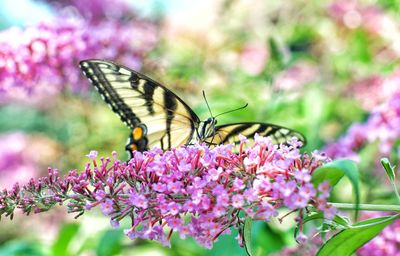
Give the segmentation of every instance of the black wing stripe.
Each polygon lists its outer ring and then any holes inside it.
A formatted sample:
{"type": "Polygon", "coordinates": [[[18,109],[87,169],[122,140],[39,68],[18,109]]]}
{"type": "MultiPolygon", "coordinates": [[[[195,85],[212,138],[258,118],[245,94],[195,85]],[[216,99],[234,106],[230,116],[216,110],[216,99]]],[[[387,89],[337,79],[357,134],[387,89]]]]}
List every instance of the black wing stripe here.
{"type": "Polygon", "coordinates": [[[146,102],[145,104],[147,107],[148,112],[152,115],[154,114],[154,110],[153,105],[154,101],[153,100],[153,96],[155,88],[155,85],[151,84],[150,82],[146,81],[143,87],[144,90],[143,97],[144,98],[146,102]]]}
{"type": "Polygon", "coordinates": [[[168,91],[164,91],[164,103],[166,110],[166,134],[168,137],[168,148],[171,148],[171,123],[174,117],[175,109],[176,111],[177,105],[176,98],[168,91]]]}
{"type": "MultiPolygon", "coordinates": [[[[236,123],[221,125],[216,127],[216,135],[214,136],[219,136],[220,140],[220,143],[231,143],[238,144],[239,142],[238,136],[240,133],[247,137],[251,139],[257,133],[262,136],[271,137],[275,144],[285,143],[293,137],[297,137],[305,146],[306,142],[306,138],[300,133],[296,131],[280,126],[272,124],[265,123],[249,122],[245,122],[241,123],[236,123]]],[[[207,140],[212,141],[211,137],[207,140]]]]}
{"type": "MultiPolygon", "coordinates": [[[[226,135],[226,137],[223,141],[223,143],[228,143],[231,138],[240,134],[241,133],[247,137],[253,137],[256,133],[261,134],[268,128],[268,126],[261,124],[249,124],[245,125],[239,126],[226,135]],[[255,130],[249,133],[247,132],[246,134],[246,131],[256,126],[258,126],[255,130]]],[[[234,144],[238,144],[241,142],[239,141],[234,141],[234,144]]],[[[263,135],[266,136],[268,135],[263,135]]]]}
{"type": "Polygon", "coordinates": [[[225,137],[222,142],[223,144],[227,143],[232,136],[235,136],[239,134],[248,128],[250,126],[243,125],[241,126],[239,126],[230,131],[225,137]]]}
{"type": "MultiPolygon", "coordinates": [[[[85,65],[81,65],[81,68],[85,74],[90,80],[95,87],[104,98],[106,102],[112,109],[116,113],[120,116],[121,120],[129,126],[133,127],[137,125],[141,122],[139,118],[133,113],[129,106],[125,104],[123,100],[119,97],[117,93],[110,84],[106,78],[104,74],[98,67],[95,63],[85,62],[85,65]]],[[[117,72],[119,68],[112,69],[112,65],[108,65],[108,68],[117,72]]]]}

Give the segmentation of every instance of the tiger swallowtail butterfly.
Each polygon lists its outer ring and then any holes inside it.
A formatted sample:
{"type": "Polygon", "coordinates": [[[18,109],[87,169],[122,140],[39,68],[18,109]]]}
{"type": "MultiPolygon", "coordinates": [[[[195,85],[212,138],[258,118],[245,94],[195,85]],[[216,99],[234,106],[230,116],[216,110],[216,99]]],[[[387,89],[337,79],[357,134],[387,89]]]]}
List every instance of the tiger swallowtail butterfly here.
{"type": "Polygon", "coordinates": [[[169,89],[159,83],[140,73],[121,65],[106,60],[85,60],[80,62],[80,67],[85,75],[102,96],[105,101],[112,109],[131,130],[126,148],[132,158],[132,151],[144,151],[156,147],[166,150],[185,144],[190,144],[197,141],[215,144],[239,143],[239,133],[251,139],[257,133],[262,136],[271,137],[273,142],[277,144],[284,143],[295,136],[305,144],[305,137],[298,132],[284,127],[268,123],[250,122],[245,122],[217,125],[217,120],[212,116],[203,122],[185,102],[169,89]]]}

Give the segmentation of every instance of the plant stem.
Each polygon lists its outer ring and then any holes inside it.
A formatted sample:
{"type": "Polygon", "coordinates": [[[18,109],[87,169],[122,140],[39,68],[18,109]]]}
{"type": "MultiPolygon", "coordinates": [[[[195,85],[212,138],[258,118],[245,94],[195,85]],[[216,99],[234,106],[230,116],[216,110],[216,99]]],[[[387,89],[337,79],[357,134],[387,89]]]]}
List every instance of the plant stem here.
{"type": "MultiPolygon", "coordinates": [[[[359,210],[370,211],[375,211],[394,212],[400,212],[400,205],[384,205],[378,204],[380,205],[374,204],[359,204],[358,207],[359,210]]],[[[356,204],[346,203],[334,203],[330,202],[330,204],[338,209],[347,210],[356,210],[356,204]]]]}

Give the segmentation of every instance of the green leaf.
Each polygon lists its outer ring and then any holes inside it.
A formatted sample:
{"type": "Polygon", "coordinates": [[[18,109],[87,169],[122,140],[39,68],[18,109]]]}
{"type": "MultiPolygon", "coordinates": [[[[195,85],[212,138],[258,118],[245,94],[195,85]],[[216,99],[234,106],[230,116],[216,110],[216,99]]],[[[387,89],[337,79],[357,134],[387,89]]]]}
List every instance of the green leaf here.
{"type": "Polygon", "coordinates": [[[365,64],[370,64],[373,59],[369,45],[369,41],[368,36],[366,32],[361,30],[355,30],[350,39],[350,50],[351,54],[348,56],[351,57],[355,60],[357,60],[365,64]]]}
{"type": "Polygon", "coordinates": [[[98,256],[102,256],[113,255],[117,254],[121,252],[122,246],[123,233],[119,230],[108,230],[101,238],[100,240],[96,251],[98,256]]]}
{"type": "MultiPolygon", "coordinates": [[[[342,216],[336,215],[335,215],[333,219],[331,221],[343,227],[343,228],[347,228],[351,226],[350,225],[347,219],[343,218],[342,216]]],[[[303,220],[303,224],[304,224],[310,221],[319,219],[324,220],[323,213],[319,212],[318,213],[314,213],[305,217],[303,220]]]]}
{"type": "Polygon", "coordinates": [[[10,241],[0,246],[0,256],[41,256],[46,255],[42,252],[40,244],[35,243],[16,240],[12,241],[10,241]]]}
{"type": "Polygon", "coordinates": [[[360,222],[351,228],[342,231],[338,233],[326,242],[320,249],[317,254],[317,256],[339,255],[344,256],[350,255],[356,250],[380,233],[384,228],[400,217],[400,215],[395,215],[393,216],[388,216],[370,219],[360,222]]]}
{"type": "Polygon", "coordinates": [[[251,226],[252,236],[252,251],[253,255],[257,256],[264,255],[268,255],[275,252],[280,251],[282,248],[287,246],[287,241],[292,241],[291,232],[283,232],[273,224],[262,221],[253,221],[251,226]]]}
{"type": "Polygon", "coordinates": [[[247,217],[245,220],[244,225],[244,235],[243,233],[244,238],[245,248],[248,255],[251,256],[253,255],[252,243],[251,234],[251,230],[252,222],[251,218],[247,217]]]}
{"type": "Polygon", "coordinates": [[[395,175],[395,171],[393,166],[391,166],[390,161],[386,158],[382,158],[381,161],[381,163],[386,172],[387,175],[390,181],[392,187],[395,193],[398,200],[400,201],[400,196],[396,186],[395,180],[396,176],[395,175]]]}
{"type": "Polygon", "coordinates": [[[278,42],[272,37],[271,36],[268,40],[268,44],[270,53],[270,60],[267,65],[266,69],[268,74],[275,74],[284,69],[285,65],[287,64],[287,60],[285,60],[286,57],[284,52],[278,42]]]}
{"type": "MultiPolygon", "coordinates": [[[[308,221],[320,220],[324,221],[325,219],[323,213],[319,212],[316,212],[312,213],[303,218],[302,222],[304,226],[308,221]]],[[[330,221],[335,224],[341,228],[349,228],[350,226],[348,220],[339,215],[335,215],[335,217],[330,221]]],[[[295,240],[298,235],[299,231],[299,227],[297,225],[294,231],[294,236],[295,240]]]]}
{"type": "Polygon", "coordinates": [[[68,247],[70,243],[79,230],[79,224],[74,223],[64,224],[58,235],[57,241],[56,239],[54,243],[53,242],[52,249],[53,255],[65,256],[70,255],[71,255],[69,252],[68,247]]]}
{"type": "Polygon", "coordinates": [[[353,187],[353,191],[355,195],[356,207],[355,217],[357,218],[359,210],[360,197],[359,176],[359,172],[357,166],[354,161],[343,159],[339,159],[341,160],[336,160],[326,164],[320,167],[315,170],[312,176],[312,182],[316,188],[320,184],[325,181],[329,182],[332,187],[336,185],[343,176],[347,176],[349,179],[353,187]]]}
{"type": "Polygon", "coordinates": [[[380,161],[384,169],[385,170],[388,177],[392,183],[395,181],[395,173],[394,169],[391,165],[388,159],[386,158],[382,158],[381,161],[380,161]]]}

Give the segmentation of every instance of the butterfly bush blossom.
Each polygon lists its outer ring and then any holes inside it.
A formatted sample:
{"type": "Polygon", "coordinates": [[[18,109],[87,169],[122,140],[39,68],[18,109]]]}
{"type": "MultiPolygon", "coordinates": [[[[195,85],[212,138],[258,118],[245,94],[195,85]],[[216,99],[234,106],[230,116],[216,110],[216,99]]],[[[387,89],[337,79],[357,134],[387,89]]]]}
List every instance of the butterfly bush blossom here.
{"type": "MultiPolygon", "coordinates": [[[[97,152],[93,151],[87,156],[92,159],[92,164],[88,163],[83,172],[70,171],[68,175],[60,177],[56,169],[49,168],[48,176],[30,182],[21,187],[16,183],[12,190],[5,190],[0,193],[0,215],[11,216],[17,207],[27,214],[46,211],[56,204],[67,202],[69,212],[77,212],[78,216],[95,207],[99,207],[104,214],[110,218],[112,227],[118,227],[121,220],[125,218],[131,218],[131,227],[125,229],[125,234],[131,239],[139,238],[159,241],[168,246],[171,235],[175,232],[182,238],[190,236],[205,248],[211,248],[220,235],[229,234],[232,227],[242,230],[245,215],[255,220],[268,221],[278,215],[278,210],[284,207],[298,213],[300,222],[304,208],[311,205],[324,213],[326,218],[332,219],[337,210],[326,202],[331,188],[326,182],[316,187],[310,182],[313,171],[327,161],[326,156],[316,153],[310,155],[299,153],[300,142],[295,139],[291,140],[288,146],[272,144],[270,139],[256,135],[253,146],[247,146],[246,138],[241,135],[240,152],[235,154],[233,145],[222,145],[211,149],[205,145],[182,146],[165,152],[155,148],[143,153],[135,152],[129,162],[118,161],[114,152],[112,158],[97,158],[97,152]]],[[[243,242],[243,233],[239,232],[238,240],[243,242]]]]}
{"type": "Polygon", "coordinates": [[[140,68],[143,56],[154,46],[157,39],[155,28],[152,24],[134,21],[124,23],[117,21],[108,21],[92,24],[79,19],[57,19],[51,22],[42,22],[36,25],[27,27],[25,29],[13,28],[0,32],[0,102],[7,102],[20,99],[29,101],[36,96],[53,95],[68,86],[73,91],[81,91],[87,88],[87,84],[82,79],[77,67],[80,60],[90,58],[100,58],[111,59],[122,62],[134,68],[140,68]]]}
{"type": "Polygon", "coordinates": [[[393,97],[387,102],[379,106],[373,111],[368,119],[365,123],[356,123],[351,126],[346,134],[336,142],[331,144],[328,144],[324,151],[332,158],[349,158],[358,161],[359,159],[357,152],[366,142],[370,142],[379,141],[379,148],[381,153],[387,155],[389,154],[396,142],[400,137],[400,91],[391,96],[393,97]]]}

